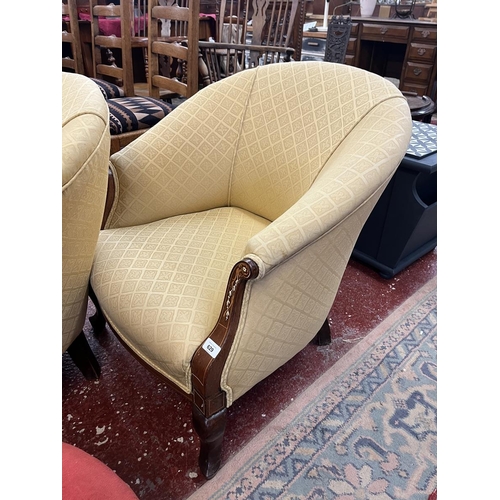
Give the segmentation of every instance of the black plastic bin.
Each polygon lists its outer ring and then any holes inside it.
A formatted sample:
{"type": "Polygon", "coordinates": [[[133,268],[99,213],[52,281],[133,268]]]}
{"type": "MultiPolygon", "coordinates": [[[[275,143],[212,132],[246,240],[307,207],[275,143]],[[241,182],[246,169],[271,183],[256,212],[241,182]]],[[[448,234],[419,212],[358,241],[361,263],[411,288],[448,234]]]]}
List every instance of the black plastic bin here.
{"type": "Polygon", "coordinates": [[[437,246],[437,152],[421,158],[415,158],[408,155],[404,158],[366,223],[356,243],[352,256],[356,259],[376,269],[382,277],[389,279],[437,246]]]}

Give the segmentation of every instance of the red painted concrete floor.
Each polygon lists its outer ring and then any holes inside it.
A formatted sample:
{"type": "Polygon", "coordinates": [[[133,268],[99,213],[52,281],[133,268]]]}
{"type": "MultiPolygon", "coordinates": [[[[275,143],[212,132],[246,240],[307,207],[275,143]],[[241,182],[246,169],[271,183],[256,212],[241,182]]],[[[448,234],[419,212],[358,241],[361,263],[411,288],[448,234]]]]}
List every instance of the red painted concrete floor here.
{"type": "MultiPolygon", "coordinates": [[[[109,330],[97,338],[93,334],[88,320],[84,329],[102,369],[99,381],[86,381],[65,352],[62,358],[62,440],[75,445],[101,460],[129,484],[141,500],[184,500],[205,482],[197,466],[199,447],[198,438],[192,427],[190,404],[135,360],[121,345],[109,330]]],[[[382,321],[404,301],[437,273],[437,250],[435,249],[389,280],[381,278],[375,271],[358,262],[350,260],[329,317],[333,342],[328,346],[320,347],[310,344],[294,358],[230,406],[223,451],[223,462],[227,461],[321,374],[382,321]]]]}

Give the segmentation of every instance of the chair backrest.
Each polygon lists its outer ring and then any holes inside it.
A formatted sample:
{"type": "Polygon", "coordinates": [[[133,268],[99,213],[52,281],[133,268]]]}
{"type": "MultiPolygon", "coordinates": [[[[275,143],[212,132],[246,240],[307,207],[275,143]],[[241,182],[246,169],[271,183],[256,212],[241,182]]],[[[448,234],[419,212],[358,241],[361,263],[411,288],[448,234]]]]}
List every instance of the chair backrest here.
{"type": "Polygon", "coordinates": [[[62,2],[62,20],[63,24],[62,35],[63,50],[62,65],[63,70],[71,70],[76,73],[84,74],[84,66],[81,48],[80,32],[78,22],[78,17],[76,0],[66,0],[62,2]]]}
{"type": "Polygon", "coordinates": [[[152,97],[159,98],[163,90],[187,97],[191,97],[198,89],[199,31],[199,22],[200,4],[199,0],[149,0],[148,19],[149,28],[148,53],[149,83],[149,92],[152,97]]]}
{"type": "Polygon", "coordinates": [[[142,39],[148,37],[148,0],[133,0],[133,4],[134,30],[132,40],[134,45],[135,38],[142,39]]]}
{"type": "Polygon", "coordinates": [[[147,48],[146,21],[147,13],[134,8],[134,0],[121,0],[120,5],[115,5],[109,0],[109,4],[101,5],[98,0],[90,0],[90,4],[92,28],[92,47],[94,59],[94,77],[98,79],[107,80],[122,87],[126,96],[131,97],[136,94],[134,87],[134,73],[132,51],[133,47],[147,48]],[[133,12],[137,11],[137,17],[133,12]]]}
{"type": "MultiPolygon", "coordinates": [[[[346,146],[358,141],[366,154],[378,155],[377,141],[381,141],[378,119],[396,120],[409,111],[406,100],[396,87],[377,75],[351,66],[309,61],[302,61],[254,68],[208,86],[196,94],[154,127],[148,135],[138,138],[127,154],[111,158],[111,163],[119,165],[122,175],[117,181],[124,191],[139,201],[126,207],[118,202],[108,221],[108,227],[114,227],[141,224],[193,211],[201,211],[223,206],[237,206],[273,222],[302,196],[325,168],[331,168],[346,146]],[[160,169],[165,179],[182,179],[172,191],[171,183],[147,182],[141,176],[155,178],[156,169],[160,169]],[[148,196],[152,199],[162,199],[162,203],[145,205],[140,199],[142,191],[127,186],[148,184],[148,196]],[[389,118],[385,118],[386,106],[395,108],[389,118]],[[360,135],[352,134],[355,127],[360,135]]],[[[349,161],[338,166],[349,176],[350,162],[363,165],[365,158],[347,155],[349,161]]],[[[384,140],[391,141],[393,129],[384,126],[384,140]]]]}
{"type": "Polygon", "coordinates": [[[217,31],[218,41],[227,42],[246,43],[247,35],[251,36],[251,45],[266,45],[276,47],[291,46],[293,25],[299,4],[299,0],[220,0],[217,31]],[[236,34],[240,33],[239,39],[227,39],[228,33],[236,34]]]}
{"type": "Polygon", "coordinates": [[[96,244],[103,216],[107,190],[108,164],[110,143],[109,116],[108,106],[98,86],[85,76],[76,74],[62,72],[62,352],[66,350],[82,330],[87,310],[88,283],[96,244]]]}
{"type": "Polygon", "coordinates": [[[301,10],[301,6],[304,0],[218,0],[217,5],[217,16],[218,22],[215,45],[204,42],[200,44],[208,70],[211,82],[221,79],[244,69],[278,62],[291,60],[295,51],[293,37],[295,23],[301,10]]]}

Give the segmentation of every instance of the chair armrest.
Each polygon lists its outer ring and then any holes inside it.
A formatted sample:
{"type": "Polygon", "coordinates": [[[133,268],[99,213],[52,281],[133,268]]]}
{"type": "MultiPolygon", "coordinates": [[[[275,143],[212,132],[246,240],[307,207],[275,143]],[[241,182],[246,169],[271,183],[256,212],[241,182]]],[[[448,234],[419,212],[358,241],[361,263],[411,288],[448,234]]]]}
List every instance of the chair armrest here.
{"type": "Polygon", "coordinates": [[[244,258],[252,258],[259,266],[259,279],[274,268],[340,225],[343,221],[360,209],[374,197],[380,196],[405,155],[412,131],[412,125],[406,100],[402,96],[388,99],[374,108],[356,125],[330,157],[308,191],[292,206],[278,218],[248,241],[244,258]]]}
{"type": "Polygon", "coordinates": [[[271,52],[288,53],[292,53],[296,50],[291,47],[283,47],[268,45],[237,44],[233,43],[199,41],[199,47],[209,49],[224,50],[224,51],[232,49],[236,51],[241,50],[252,50],[262,52],[271,52]]]}
{"type": "Polygon", "coordinates": [[[202,80],[205,86],[246,69],[264,64],[279,63],[281,59],[284,62],[289,62],[295,51],[293,47],[283,47],[268,45],[258,45],[224,42],[213,42],[199,41],[199,49],[202,57],[203,65],[201,71],[202,80]]]}

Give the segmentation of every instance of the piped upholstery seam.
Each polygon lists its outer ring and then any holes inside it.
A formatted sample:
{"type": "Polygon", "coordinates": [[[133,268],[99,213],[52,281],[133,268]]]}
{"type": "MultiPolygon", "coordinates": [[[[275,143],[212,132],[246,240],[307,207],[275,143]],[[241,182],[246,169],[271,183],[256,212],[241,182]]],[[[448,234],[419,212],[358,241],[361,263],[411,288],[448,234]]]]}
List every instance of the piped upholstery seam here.
{"type": "Polygon", "coordinates": [[[86,160],[78,169],[74,174],[62,187],[62,193],[70,187],[80,177],[91,161],[100,150],[101,145],[104,140],[106,140],[106,135],[107,129],[105,128],[98,143],[94,149],[91,154],[86,160]]]}
{"type": "Polygon", "coordinates": [[[337,145],[335,148],[333,148],[330,154],[326,159],[320,169],[319,168],[311,182],[310,187],[314,184],[328,162],[338,149],[355,129],[358,124],[370,113],[377,107],[386,102],[394,98],[399,99],[401,96],[404,100],[404,96],[392,95],[393,96],[388,96],[377,103],[372,107],[365,112],[362,116],[360,116],[356,123],[337,145]]]}
{"type": "MultiPolygon", "coordinates": [[[[68,117],[62,124],[63,129],[66,126],[71,122],[76,119],[83,116],[95,116],[102,120],[104,124],[105,122],[106,124],[106,119],[105,119],[98,113],[94,111],[82,111],[80,112],[75,114],[70,117],[68,117]]],[[[109,123],[109,112],[108,114],[108,125],[109,123]]]]}
{"type": "Polygon", "coordinates": [[[237,143],[235,148],[230,170],[230,174],[229,178],[227,198],[227,206],[231,208],[231,202],[232,182],[235,165],[236,157],[238,152],[239,144],[242,134],[242,130],[245,120],[247,111],[249,106],[249,102],[254,86],[259,68],[257,67],[255,70],[255,75],[247,96],[244,110],[239,129],[237,143]]]}

